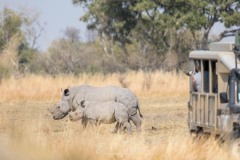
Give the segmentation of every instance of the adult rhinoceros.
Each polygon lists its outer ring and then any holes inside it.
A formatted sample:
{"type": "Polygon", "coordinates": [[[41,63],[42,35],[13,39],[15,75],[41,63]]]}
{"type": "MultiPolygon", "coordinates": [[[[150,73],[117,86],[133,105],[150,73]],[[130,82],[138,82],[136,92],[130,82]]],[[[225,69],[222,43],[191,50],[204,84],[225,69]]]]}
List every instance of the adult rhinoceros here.
{"type": "MultiPolygon", "coordinates": [[[[98,102],[114,101],[120,103],[121,103],[128,108],[129,117],[136,126],[138,131],[142,130],[141,129],[141,120],[137,113],[137,109],[139,112],[141,118],[143,116],[142,115],[140,111],[138,98],[137,98],[133,92],[126,88],[122,88],[114,86],[96,87],[91,86],[87,85],[82,85],[73,87],[64,90],[61,100],[56,106],[50,109],[48,109],[53,116],[53,119],[56,120],[64,118],[70,111],[74,111],[79,107],[81,107],[80,102],[84,100],[91,101],[100,101],[98,102]]],[[[116,129],[118,128],[118,124],[117,123],[116,129]]]]}

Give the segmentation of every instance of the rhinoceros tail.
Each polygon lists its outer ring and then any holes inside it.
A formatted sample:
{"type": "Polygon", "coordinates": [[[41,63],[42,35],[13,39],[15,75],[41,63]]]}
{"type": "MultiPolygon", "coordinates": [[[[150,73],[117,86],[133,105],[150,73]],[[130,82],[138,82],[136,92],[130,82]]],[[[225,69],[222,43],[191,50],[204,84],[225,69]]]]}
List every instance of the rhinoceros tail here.
{"type": "Polygon", "coordinates": [[[143,115],[141,113],[140,108],[138,103],[137,107],[140,117],[143,118],[143,115]]]}

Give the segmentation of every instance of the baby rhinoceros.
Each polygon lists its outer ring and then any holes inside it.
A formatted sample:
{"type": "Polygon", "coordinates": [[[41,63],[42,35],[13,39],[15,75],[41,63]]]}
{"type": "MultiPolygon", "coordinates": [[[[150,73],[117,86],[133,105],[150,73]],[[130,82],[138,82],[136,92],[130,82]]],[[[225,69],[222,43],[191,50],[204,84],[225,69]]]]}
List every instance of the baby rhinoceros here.
{"type": "Polygon", "coordinates": [[[129,122],[129,119],[128,108],[123,105],[123,104],[116,102],[112,101],[104,102],[92,102],[83,100],[77,110],[69,113],[69,117],[71,121],[76,121],[82,119],[82,123],[84,128],[86,128],[87,124],[96,125],[96,126],[102,123],[105,124],[111,124],[117,122],[121,125],[117,126],[119,127],[123,126],[124,131],[126,128],[128,133],[132,132],[131,131],[131,126],[129,122]]]}

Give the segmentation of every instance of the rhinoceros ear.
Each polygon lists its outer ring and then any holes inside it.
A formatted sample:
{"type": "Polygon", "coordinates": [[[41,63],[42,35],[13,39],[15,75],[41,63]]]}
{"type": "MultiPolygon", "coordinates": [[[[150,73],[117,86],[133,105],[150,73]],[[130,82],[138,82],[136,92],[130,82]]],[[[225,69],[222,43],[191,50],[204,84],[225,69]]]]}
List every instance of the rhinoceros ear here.
{"type": "Polygon", "coordinates": [[[69,89],[65,89],[64,92],[64,96],[69,96],[69,89]]]}
{"type": "Polygon", "coordinates": [[[85,108],[85,100],[81,101],[81,104],[82,108],[85,108]]]}

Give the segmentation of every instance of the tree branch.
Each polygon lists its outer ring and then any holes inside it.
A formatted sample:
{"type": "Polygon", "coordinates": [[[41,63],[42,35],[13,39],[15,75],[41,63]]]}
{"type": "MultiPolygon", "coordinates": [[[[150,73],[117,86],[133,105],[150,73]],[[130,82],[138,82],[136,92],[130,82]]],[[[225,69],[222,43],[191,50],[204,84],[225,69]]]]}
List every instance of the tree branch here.
{"type": "Polygon", "coordinates": [[[234,36],[237,31],[240,31],[240,28],[236,29],[226,30],[221,33],[220,34],[216,41],[219,41],[226,37],[234,36]]]}

